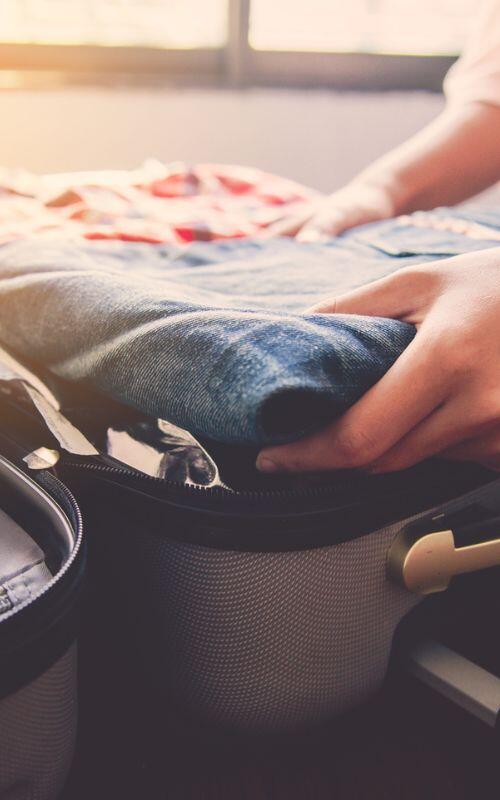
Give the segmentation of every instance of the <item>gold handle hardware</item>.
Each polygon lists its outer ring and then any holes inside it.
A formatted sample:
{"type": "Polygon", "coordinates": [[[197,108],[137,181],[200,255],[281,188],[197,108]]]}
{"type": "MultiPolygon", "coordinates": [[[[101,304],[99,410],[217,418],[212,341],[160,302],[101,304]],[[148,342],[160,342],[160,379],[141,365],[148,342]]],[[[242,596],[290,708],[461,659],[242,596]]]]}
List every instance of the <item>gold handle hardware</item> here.
{"type": "Polygon", "coordinates": [[[390,578],[414,593],[424,595],[446,590],[453,576],[500,565],[500,538],[459,548],[455,547],[454,536],[452,530],[444,530],[420,536],[405,531],[394,540],[388,555],[388,574],[390,578]]]}

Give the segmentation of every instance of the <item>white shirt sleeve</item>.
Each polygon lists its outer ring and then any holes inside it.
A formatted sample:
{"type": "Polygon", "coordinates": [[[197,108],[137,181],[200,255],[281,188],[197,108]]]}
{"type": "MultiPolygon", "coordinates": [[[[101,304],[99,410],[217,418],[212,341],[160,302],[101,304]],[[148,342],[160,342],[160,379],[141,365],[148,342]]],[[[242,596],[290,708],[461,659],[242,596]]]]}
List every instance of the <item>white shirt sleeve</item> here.
{"type": "Polygon", "coordinates": [[[500,106],[500,0],[487,0],[478,19],[477,23],[461,57],[452,67],[446,76],[443,87],[448,103],[461,104],[477,101],[500,106]]]}

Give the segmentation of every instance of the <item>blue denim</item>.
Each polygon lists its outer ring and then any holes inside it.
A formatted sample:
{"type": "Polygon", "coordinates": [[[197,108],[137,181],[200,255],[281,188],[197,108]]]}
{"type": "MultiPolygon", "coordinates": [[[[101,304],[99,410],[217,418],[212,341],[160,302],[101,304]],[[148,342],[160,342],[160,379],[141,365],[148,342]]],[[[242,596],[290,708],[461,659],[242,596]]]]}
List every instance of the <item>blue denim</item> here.
{"type": "MultiPolygon", "coordinates": [[[[0,341],[16,355],[41,364],[56,375],[74,381],[82,381],[120,401],[192,431],[194,435],[231,443],[260,444],[291,440],[341,414],[385,373],[416,334],[412,325],[393,320],[356,316],[304,314],[302,310],[316,302],[389,274],[405,266],[500,244],[497,240],[478,240],[462,234],[388,221],[361,227],[325,244],[302,244],[292,240],[237,240],[215,243],[194,243],[188,247],[110,242],[81,242],[25,240],[0,246],[0,341]]],[[[499,232],[500,214],[482,210],[453,212],[442,209],[428,217],[451,215],[484,223],[499,232]]]]}

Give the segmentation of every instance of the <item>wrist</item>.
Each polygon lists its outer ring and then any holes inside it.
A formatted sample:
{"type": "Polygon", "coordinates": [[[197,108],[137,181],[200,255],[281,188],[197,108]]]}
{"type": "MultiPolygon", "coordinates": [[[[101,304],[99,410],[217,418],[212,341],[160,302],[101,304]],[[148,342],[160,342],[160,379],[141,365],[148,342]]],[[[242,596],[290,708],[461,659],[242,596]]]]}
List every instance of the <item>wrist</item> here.
{"type": "Polygon", "coordinates": [[[419,186],[414,186],[408,175],[401,175],[395,171],[369,167],[353,180],[351,185],[357,187],[363,187],[379,194],[381,207],[385,209],[385,217],[390,218],[414,211],[419,205],[416,199],[419,193],[419,186]]]}
{"type": "Polygon", "coordinates": [[[371,175],[367,172],[359,175],[349,184],[349,188],[358,193],[364,193],[372,198],[372,202],[376,202],[380,212],[380,219],[388,219],[404,213],[405,193],[396,178],[390,175],[371,175]]]}

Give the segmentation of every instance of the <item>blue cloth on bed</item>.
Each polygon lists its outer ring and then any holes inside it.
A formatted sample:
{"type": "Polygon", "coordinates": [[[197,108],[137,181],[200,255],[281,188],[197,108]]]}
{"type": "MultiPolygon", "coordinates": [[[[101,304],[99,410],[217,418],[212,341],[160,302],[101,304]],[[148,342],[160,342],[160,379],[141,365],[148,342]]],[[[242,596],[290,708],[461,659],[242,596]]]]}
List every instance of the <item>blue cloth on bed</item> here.
{"type": "MultiPolygon", "coordinates": [[[[419,227],[398,220],[365,226],[324,244],[303,244],[287,239],[196,243],[186,247],[115,242],[70,242],[29,239],[0,246],[0,341],[15,354],[40,363],[62,378],[85,382],[118,400],[190,430],[193,434],[231,443],[260,444],[291,440],[343,412],[384,374],[416,334],[413,326],[392,320],[354,316],[303,314],[303,309],[320,300],[374,280],[407,265],[492,246],[499,242],[471,238],[465,234],[424,227],[421,214],[419,227]]],[[[486,211],[453,213],[499,229],[500,214],[486,211]]],[[[429,220],[452,215],[447,209],[429,215],[429,220]]]]}

